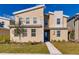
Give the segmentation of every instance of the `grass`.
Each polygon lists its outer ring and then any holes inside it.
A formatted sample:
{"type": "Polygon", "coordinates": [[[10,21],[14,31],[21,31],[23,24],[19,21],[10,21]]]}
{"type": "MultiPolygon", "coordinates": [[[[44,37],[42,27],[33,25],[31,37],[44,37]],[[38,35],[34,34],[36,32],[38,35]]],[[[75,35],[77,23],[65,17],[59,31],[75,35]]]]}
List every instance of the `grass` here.
{"type": "Polygon", "coordinates": [[[0,35],[0,42],[7,42],[5,41],[10,40],[10,38],[9,34],[5,34],[7,35],[0,35]]]}
{"type": "Polygon", "coordinates": [[[30,54],[28,53],[35,54],[48,54],[49,53],[47,48],[45,44],[44,43],[40,43],[34,44],[33,45],[30,43],[8,43],[10,38],[8,34],[6,35],[7,34],[3,35],[0,35],[0,53],[25,53],[30,54]],[[2,43],[2,44],[1,45],[1,43],[2,43]]]}
{"type": "Polygon", "coordinates": [[[53,43],[57,49],[58,49],[64,54],[79,54],[79,43],[71,42],[53,42],[53,43]]]}
{"type": "Polygon", "coordinates": [[[9,43],[11,44],[0,44],[0,53],[25,53],[29,54],[27,53],[36,54],[48,54],[49,53],[47,48],[45,44],[41,43],[33,45],[31,44],[19,44],[21,43],[17,44],[11,43],[13,44],[9,43]]]}

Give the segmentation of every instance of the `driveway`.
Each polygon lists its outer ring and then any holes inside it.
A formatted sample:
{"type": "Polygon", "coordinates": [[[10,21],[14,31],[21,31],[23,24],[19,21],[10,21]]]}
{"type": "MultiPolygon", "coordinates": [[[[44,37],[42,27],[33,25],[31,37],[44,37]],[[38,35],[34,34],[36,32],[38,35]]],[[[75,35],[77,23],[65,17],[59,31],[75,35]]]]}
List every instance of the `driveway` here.
{"type": "Polygon", "coordinates": [[[45,42],[46,45],[48,49],[50,54],[59,55],[57,54],[62,54],[53,44],[49,42],[45,42]]]}

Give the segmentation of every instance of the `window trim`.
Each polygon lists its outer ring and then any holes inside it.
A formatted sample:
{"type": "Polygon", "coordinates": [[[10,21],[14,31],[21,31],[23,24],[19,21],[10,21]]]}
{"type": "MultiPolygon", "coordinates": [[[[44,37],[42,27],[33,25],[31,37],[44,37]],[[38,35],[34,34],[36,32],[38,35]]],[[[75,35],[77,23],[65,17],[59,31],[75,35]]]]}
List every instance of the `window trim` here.
{"type": "Polygon", "coordinates": [[[59,37],[61,36],[61,32],[62,31],[58,30],[56,36],[59,37]]]}
{"type": "Polygon", "coordinates": [[[31,35],[32,37],[36,37],[36,29],[31,29],[31,35]],[[33,30],[34,30],[34,31],[33,32],[33,30]]]}
{"type": "Polygon", "coordinates": [[[22,23],[22,17],[19,17],[19,25],[23,24],[22,23]]]}
{"type": "Polygon", "coordinates": [[[29,24],[30,22],[30,17],[26,17],[26,24],[29,24]]]}
{"type": "Polygon", "coordinates": [[[37,22],[37,17],[33,17],[33,24],[36,24],[37,22]]]}
{"type": "Polygon", "coordinates": [[[57,24],[60,24],[61,23],[60,18],[57,18],[57,24]]]}

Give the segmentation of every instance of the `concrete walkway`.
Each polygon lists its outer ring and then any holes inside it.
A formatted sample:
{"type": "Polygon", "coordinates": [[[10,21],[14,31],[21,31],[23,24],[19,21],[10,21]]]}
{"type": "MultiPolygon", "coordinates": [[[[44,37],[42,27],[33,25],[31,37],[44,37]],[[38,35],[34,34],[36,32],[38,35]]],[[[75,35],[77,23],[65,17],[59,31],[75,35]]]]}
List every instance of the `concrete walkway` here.
{"type": "Polygon", "coordinates": [[[59,54],[63,54],[56,48],[55,47],[52,43],[48,42],[45,42],[46,45],[50,53],[51,54],[58,55],[59,54]]]}

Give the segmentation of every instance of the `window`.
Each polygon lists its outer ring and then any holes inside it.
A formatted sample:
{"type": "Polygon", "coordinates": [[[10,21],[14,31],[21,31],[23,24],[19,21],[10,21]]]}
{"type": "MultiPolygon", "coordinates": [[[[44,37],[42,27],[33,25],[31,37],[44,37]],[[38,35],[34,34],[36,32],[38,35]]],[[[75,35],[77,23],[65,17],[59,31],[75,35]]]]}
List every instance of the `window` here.
{"type": "Polygon", "coordinates": [[[0,22],[0,27],[4,27],[4,22],[2,22],[4,21],[0,22]]]}
{"type": "Polygon", "coordinates": [[[60,18],[57,18],[57,24],[60,24],[60,18]]]}
{"type": "Polygon", "coordinates": [[[60,37],[60,31],[57,31],[57,37],[60,37]]]}
{"type": "Polygon", "coordinates": [[[36,36],[36,29],[31,29],[31,36],[36,36]]]}
{"type": "Polygon", "coordinates": [[[29,24],[30,22],[30,18],[28,17],[26,17],[26,24],[29,24]]]}
{"type": "Polygon", "coordinates": [[[22,36],[24,36],[22,37],[27,36],[27,29],[23,29],[23,30],[22,36]]]}
{"type": "Polygon", "coordinates": [[[33,23],[36,24],[37,22],[37,18],[35,17],[33,17],[33,23]]]}
{"type": "Polygon", "coordinates": [[[19,17],[19,25],[23,24],[22,23],[22,19],[23,18],[19,17]]]}

